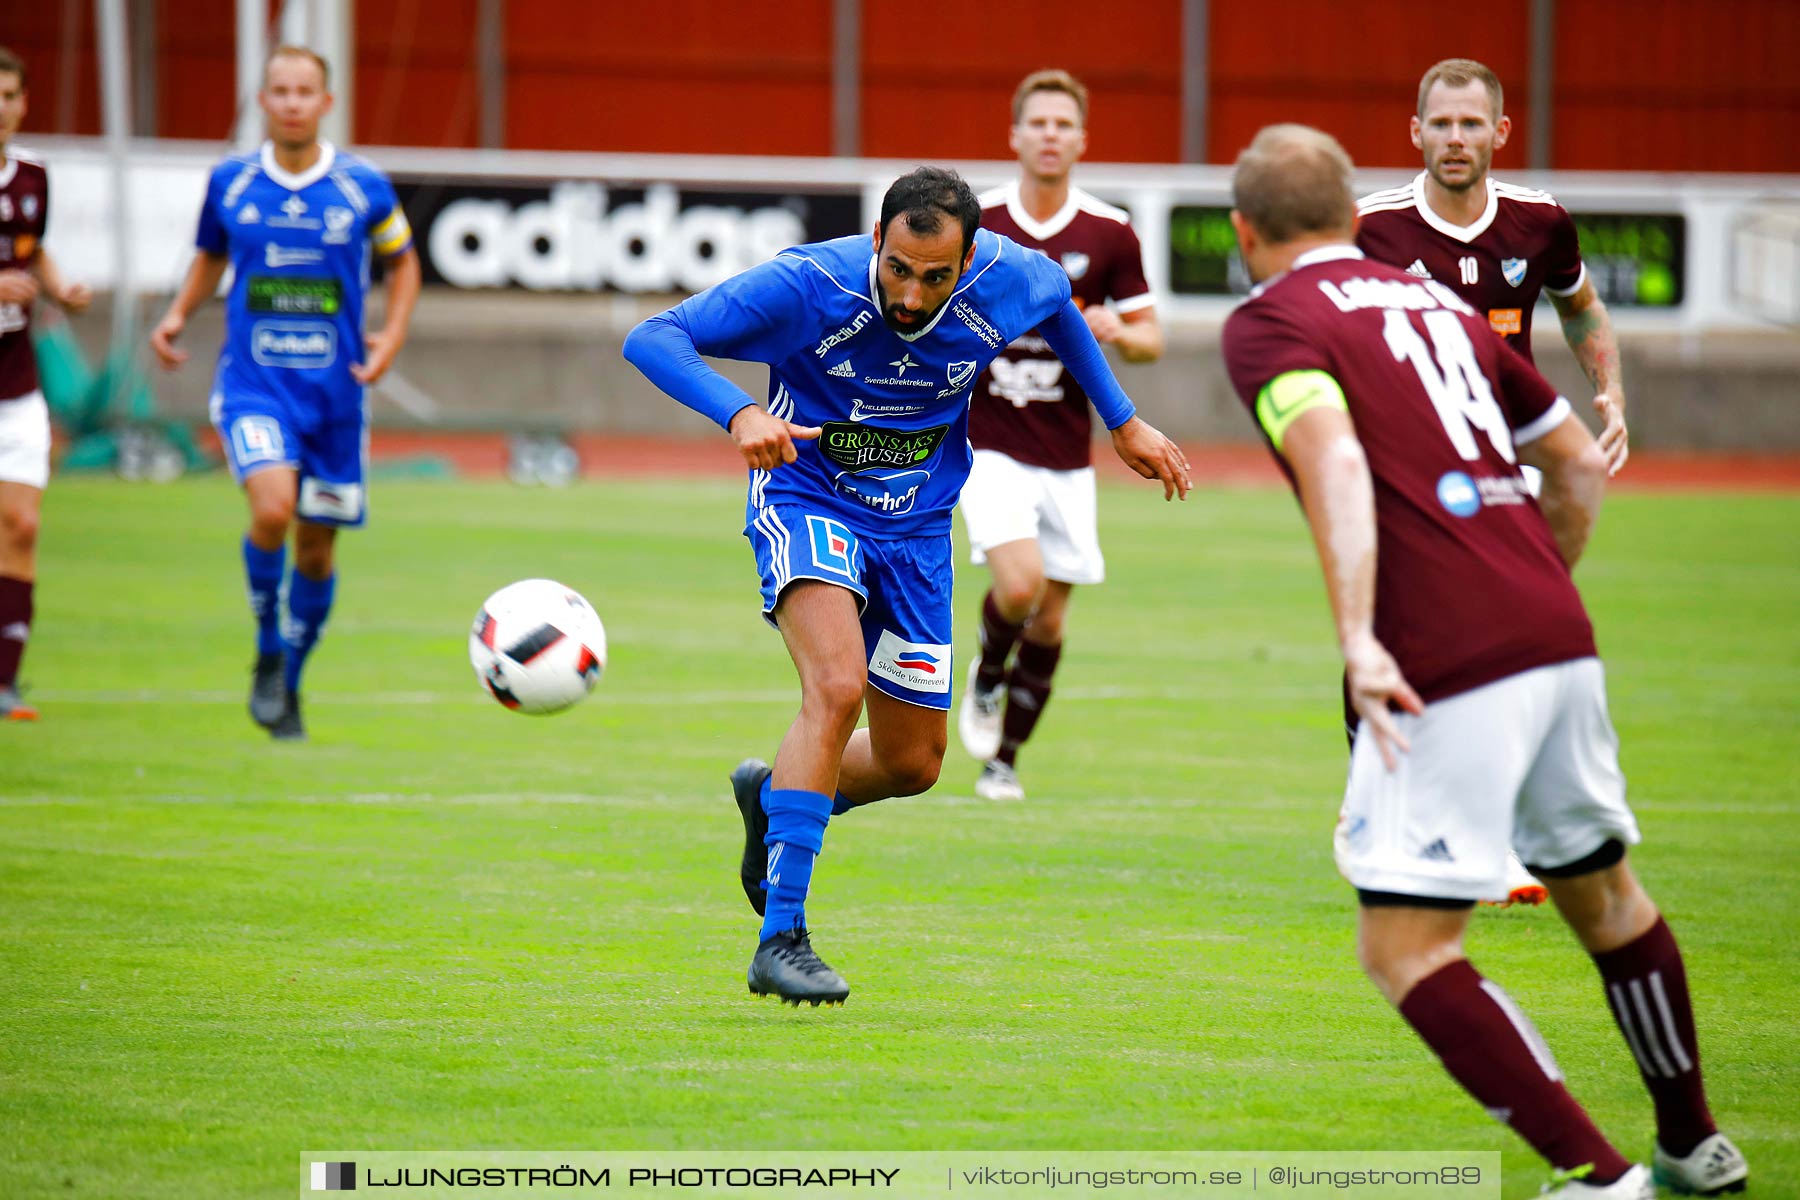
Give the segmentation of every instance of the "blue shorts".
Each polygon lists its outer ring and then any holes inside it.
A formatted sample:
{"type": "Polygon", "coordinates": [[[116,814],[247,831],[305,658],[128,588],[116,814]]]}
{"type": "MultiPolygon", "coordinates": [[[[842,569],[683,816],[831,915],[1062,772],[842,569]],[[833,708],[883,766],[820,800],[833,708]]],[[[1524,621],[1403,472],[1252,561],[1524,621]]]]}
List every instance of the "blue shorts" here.
{"type": "Polygon", "coordinates": [[[761,581],[762,611],[771,624],[780,593],[796,579],[816,580],[843,587],[857,596],[870,683],[893,698],[923,707],[947,710],[951,704],[953,668],[952,625],[953,562],[951,534],[893,539],[861,539],[839,519],[786,503],[757,508],[745,533],[753,545],[761,581]]]}
{"type": "Polygon", "coordinates": [[[239,482],[265,468],[281,466],[299,471],[296,516],[311,523],[351,527],[362,526],[366,519],[366,475],[368,444],[367,403],[352,409],[348,418],[327,416],[317,404],[270,389],[251,389],[238,380],[217,380],[209,406],[211,420],[221,440],[234,479],[239,482]]]}

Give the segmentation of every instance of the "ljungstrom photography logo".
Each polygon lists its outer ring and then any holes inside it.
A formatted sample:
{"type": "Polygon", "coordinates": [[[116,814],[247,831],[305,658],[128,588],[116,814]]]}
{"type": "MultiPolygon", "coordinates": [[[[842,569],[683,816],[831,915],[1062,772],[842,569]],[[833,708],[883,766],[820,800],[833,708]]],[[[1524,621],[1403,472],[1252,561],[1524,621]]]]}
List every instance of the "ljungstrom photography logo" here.
{"type": "Polygon", "coordinates": [[[356,1190],[356,1164],[352,1162],[312,1162],[311,1167],[311,1191],[341,1191],[356,1190]]]}

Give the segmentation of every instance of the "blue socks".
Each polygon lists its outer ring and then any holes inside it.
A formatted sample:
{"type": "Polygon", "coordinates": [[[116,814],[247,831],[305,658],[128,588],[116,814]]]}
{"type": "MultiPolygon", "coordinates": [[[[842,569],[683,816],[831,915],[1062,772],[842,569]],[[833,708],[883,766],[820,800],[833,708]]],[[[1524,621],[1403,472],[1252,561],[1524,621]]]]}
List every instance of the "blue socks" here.
{"type": "Polygon", "coordinates": [[[273,550],[265,551],[255,546],[246,535],[242,543],[242,554],[246,573],[250,606],[257,625],[257,649],[259,655],[279,653],[283,648],[279,622],[280,608],[280,592],[286,558],[285,543],[273,550]]]}
{"type": "Polygon", "coordinates": [[[300,677],[305,661],[319,638],[331,608],[335,589],[335,573],[321,580],[312,579],[296,570],[290,577],[287,599],[287,618],[282,627],[282,639],[286,650],[285,673],[289,694],[298,694],[300,677]]]}
{"type": "Polygon", "coordinates": [[[822,848],[823,835],[833,808],[832,796],[799,789],[777,789],[765,785],[761,802],[770,821],[764,843],[769,847],[766,911],[760,937],[765,940],[781,932],[805,928],[804,906],[816,857],[822,848]]]}

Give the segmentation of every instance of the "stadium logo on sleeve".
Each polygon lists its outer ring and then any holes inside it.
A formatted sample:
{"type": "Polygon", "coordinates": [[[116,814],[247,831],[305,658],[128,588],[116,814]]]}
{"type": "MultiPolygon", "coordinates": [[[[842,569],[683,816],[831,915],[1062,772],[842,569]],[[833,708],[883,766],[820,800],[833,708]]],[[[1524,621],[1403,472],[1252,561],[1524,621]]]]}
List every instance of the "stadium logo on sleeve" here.
{"type": "Polygon", "coordinates": [[[1481,496],[1472,478],[1464,472],[1452,471],[1440,477],[1436,489],[1439,502],[1449,513],[1460,518],[1469,518],[1479,512],[1482,506],[1481,496]]]}
{"type": "Polygon", "coordinates": [[[1525,278],[1527,270],[1527,260],[1518,258],[1501,259],[1501,266],[1502,276],[1508,284],[1516,288],[1521,285],[1525,278]]]}
{"type": "Polygon", "coordinates": [[[912,691],[945,694],[950,690],[951,647],[947,645],[912,643],[884,628],[869,661],[870,672],[912,691]]]}
{"type": "Polygon", "coordinates": [[[854,535],[841,522],[815,515],[807,515],[807,519],[813,562],[819,567],[853,579],[857,577],[853,560],[857,545],[854,535]]]}

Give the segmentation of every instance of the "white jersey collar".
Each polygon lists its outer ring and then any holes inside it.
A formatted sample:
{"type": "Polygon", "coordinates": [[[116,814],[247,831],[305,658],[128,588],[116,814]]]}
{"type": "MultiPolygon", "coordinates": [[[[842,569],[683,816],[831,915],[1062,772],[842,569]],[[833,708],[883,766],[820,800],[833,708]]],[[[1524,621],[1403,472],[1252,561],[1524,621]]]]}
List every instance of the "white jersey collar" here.
{"type": "Polygon", "coordinates": [[[1059,210],[1046,220],[1041,222],[1035,220],[1022,204],[1020,184],[1015,178],[1005,189],[1005,206],[1009,216],[1023,233],[1038,241],[1049,240],[1067,228],[1080,210],[1081,192],[1071,184],[1066,202],[1059,210]]]}
{"type": "Polygon", "coordinates": [[[1483,186],[1486,190],[1486,206],[1481,215],[1471,224],[1464,226],[1452,223],[1439,216],[1431,207],[1425,193],[1426,172],[1421,171],[1415,178],[1412,187],[1416,209],[1427,225],[1449,237],[1466,244],[1471,242],[1490,227],[1496,217],[1498,196],[1492,176],[1483,179],[1483,186]]]}
{"type": "Polygon", "coordinates": [[[291,173],[281,168],[276,161],[272,141],[266,141],[261,145],[260,161],[263,172],[274,182],[293,191],[300,191],[323,178],[332,168],[335,158],[335,146],[330,141],[322,140],[318,143],[320,150],[320,155],[314,164],[304,172],[297,174],[291,173]]]}

